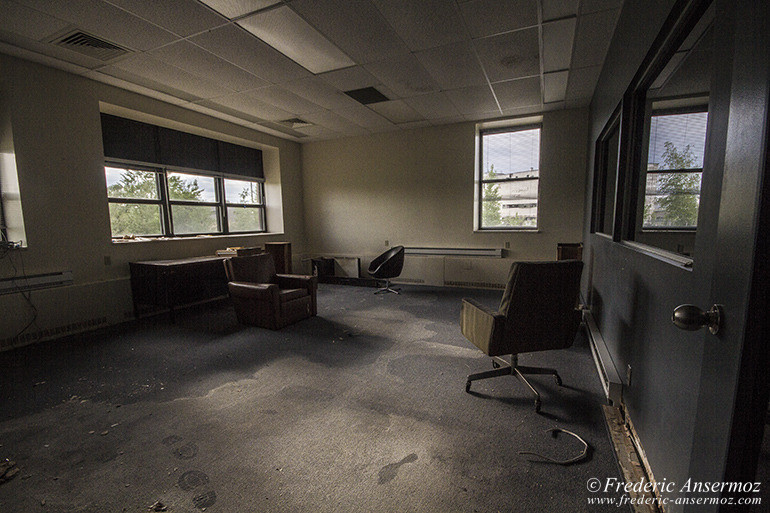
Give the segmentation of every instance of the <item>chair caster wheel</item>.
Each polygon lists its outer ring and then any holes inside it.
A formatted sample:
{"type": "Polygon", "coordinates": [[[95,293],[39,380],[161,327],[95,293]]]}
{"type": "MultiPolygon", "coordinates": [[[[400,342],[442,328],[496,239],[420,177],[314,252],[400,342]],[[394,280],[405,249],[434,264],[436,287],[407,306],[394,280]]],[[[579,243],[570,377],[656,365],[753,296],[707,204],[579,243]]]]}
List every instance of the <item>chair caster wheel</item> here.
{"type": "Polygon", "coordinates": [[[541,406],[541,401],[539,400],[535,400],[535,412],[538,413],[540,412],[541,406]]]}
{"type": "Polygon", "coordinates": [[[467,381],[466,384],[465,389],[466,393],[469,393],[470,391],[471,385],[471,381],[467,381]]]}

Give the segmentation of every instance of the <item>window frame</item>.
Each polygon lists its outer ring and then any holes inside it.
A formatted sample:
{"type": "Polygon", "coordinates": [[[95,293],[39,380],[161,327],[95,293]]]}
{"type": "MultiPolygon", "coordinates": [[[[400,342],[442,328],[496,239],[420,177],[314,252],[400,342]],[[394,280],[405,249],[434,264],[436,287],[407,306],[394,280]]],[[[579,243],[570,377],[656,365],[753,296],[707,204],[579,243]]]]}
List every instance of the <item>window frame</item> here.
{"type": "Polygon", "coordinates": [[[623,136],[622,124],[622,101],[612,114],[600,134],[595,144],[593,196],[593,207],[591,232],[615,239],[616,228],[619,228],[620,205],[622,196],[619,186],[621,182],[621,156],[623,136]],[[614,180],[613,211],[610,226],[604,226],[607,210],[607,185],[610,175],[614,180]],[[616,132],[617,134],[617,148],[615,149],[617,156],[614,166],[610,167],[609,156],[610,144],[616,132]]]}
{"type": "MultiPolygon", "coordinates": [[[[267,222],[264,180],[243,176],[170,166],[151,165],[116,159],[105,159],[104,167],[111,167],[121,169],[152,172],[156,174],[157,199],[111,197],[107,190],[107,197],[108,203],[134,204],[147,204],[158,205],[160,209],[161,224],[162,234],[131,234],[143,238],[185,238],[205,235],[222,236],[235,234],[242,235],[267,233],[267,222]],[[215,201],[202,201],[171,199],[168,187],[168,173],[174,173],[191,175],[214,179],[215,195],[215,201]],[[215,208],[217,224],[217,231],[211,232],[175,233],[172,206],[206,206],[215,208]],[[226,201],[223,181],[227,179],[256,183],[259,190],[258,194],[261,204],[233,204],[226,201]],[[231,231],[229,227],[227,208],[233,206],[256,208],[261,210],[260,218],[261,226],[259,230],[231,231]]],[[[111,239],[120,240],[126,236],[112,235],[111,229],[111,239]]]]}
{"type": "Polygon", "coordinates": [[[527,123],[527,124],[488,128],[479,128],[478,133],[477,164],[476,205],[476,231],[484,232],[505,231],[534,232],[539,231],[540,215],[540,173],[542,142],[542,122],[527,123]],[[484,153],[483,149],[485,136],[503,133],[514,133],[538,129],[538,174],[537,178],[527,177],[484,179],[484,153]],[[537,189],[535,226],[503,226],[483,227],[484,185],[490,183],[509,183],[536,180],[537,184],[537,189]]]}

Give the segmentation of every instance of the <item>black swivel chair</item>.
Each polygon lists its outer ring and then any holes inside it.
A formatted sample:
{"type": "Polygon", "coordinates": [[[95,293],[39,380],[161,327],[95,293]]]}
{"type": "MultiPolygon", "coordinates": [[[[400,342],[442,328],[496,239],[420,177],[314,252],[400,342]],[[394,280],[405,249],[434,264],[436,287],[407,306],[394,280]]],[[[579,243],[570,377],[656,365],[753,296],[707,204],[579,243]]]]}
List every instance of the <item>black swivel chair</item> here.
{"type": "Polygon", "coordinates": [[[472,374],[467,378],[466,391],[470,392],[472,381],[506,375],[515,375],[535,395],[535,410],[539,411],[541,403],[539,394],[523,374],[552,374],[559,386],[563,383],[555,369],[518,366],[518,354],[523,353],[567,348],[572,345],[581,322],[582,312],[578,305],[580,280],[583,262],[578,260],[562,260],[553,262],[513,262],[499,309],[495,311],[471,299],[462,299],[461,330],[464,336],[486,354],[493,357],[493,370],[472,374]],[[510,363],[499,357],[511,354],[510,363]]]}
{"type": "Polygon", "coordinates": [[[377,290],[375,294],[386,292],[391,292],[399,295],[399,289],[394,289],[390,287],[390,279],[400,276],[403,267],[405,250],[404,246],[395,246],[379,256],[372,261],[368,269],[369,274],[376,279],[381,280],[385,280],[385,286],[377,290]]]}

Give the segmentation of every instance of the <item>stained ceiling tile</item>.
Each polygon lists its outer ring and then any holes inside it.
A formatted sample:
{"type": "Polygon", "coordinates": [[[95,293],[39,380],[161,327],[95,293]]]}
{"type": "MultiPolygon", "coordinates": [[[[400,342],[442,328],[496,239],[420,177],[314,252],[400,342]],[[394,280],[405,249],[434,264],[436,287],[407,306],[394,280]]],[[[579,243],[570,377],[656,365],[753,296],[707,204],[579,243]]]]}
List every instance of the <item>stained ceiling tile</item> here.
{"type": "Polygon", "coordinates": [[[471,37],[478,38],[490,36],[538,25],[537,0],[472,0],[459,5],[471,37]]]}
{"type": "Polygon", "coordinates": [[[113,4],[145,20],[150,21],[178,35],[185,37],[219,26],[227,22],[225,18],[213,12],[196,0],[169,0],[148,2],[144,0],[108,0],[113,4]]]}
{"type": "Polygon", "coordinates": [[[386,21],[374,5],[369,1],[329,0],[294,0],[290,6],[356,62],[362,64],[390,59],[400,55],[408,55],[409,49],[386,21]]]}
{"type": "Polygon", "coordinates": [[[462,40],[467,37],[465,28],[456,5],[454,1],[442,0],[423,0],[416,2],[412,0],[372,0],[391,25],[412,51],[416,51],[443,45],[453,42],[462,40]]]}
{"type": "Polygon", "coordinates": [[[531,28],[473,41],[490,82],[496,82],[540,74],[538,28],[531,28]]]}
{"type": "Polygon", "coordinates": [[[220,83],[227,84],[227,87],[235,91],[241,91],[266,86],[268,82],[236,66],[225,61],[211,53],[187,41],[182,41],[148,52],[153,56],[168,64],[176,66],[188,72],[204,78],[215,77],[220,83]]]}
{"type": "Polygon", "coordinates": [[[487,81],[480,63],[472,44],[469,40],[418,52],[414,54],[423,66],[427,70],[442,89],[453,89],[485,84],[487,81]]]}
{"type": "Polygon", "coordinates": [[[363,66],[383,84],[399,97],[407,97],[438,90],[437,85],[413,55],[409,55],[397,59],[382,61],[363,66]]]}
{"type": "Polygon", "coordinates": [[[526,107],[541,104],[541,90],[539,77],[532,77],[527,78],[496,83],[492,85],[498,100],[500,104],[500,108],[504,110],[521,107],[526,107]]]}
{"type": "Polygon", "coordinates": [[[236,65],[261,78],[274,83],[310,76],[310,72],[306,70],[287,57],[239,27],[233,25],[229,25],[192,37],[190,41],[231,63],[236,65]]]}

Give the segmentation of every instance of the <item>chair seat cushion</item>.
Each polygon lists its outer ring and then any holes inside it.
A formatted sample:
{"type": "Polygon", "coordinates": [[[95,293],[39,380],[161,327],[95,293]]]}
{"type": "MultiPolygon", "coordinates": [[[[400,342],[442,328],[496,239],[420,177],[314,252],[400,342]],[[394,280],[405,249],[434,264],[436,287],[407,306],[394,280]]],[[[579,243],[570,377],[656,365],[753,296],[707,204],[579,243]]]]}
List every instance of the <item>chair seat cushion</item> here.
{"type": "Polygon", "coordinates": [[[302,298],[308,296],[308,292],[307,289],[281,289],[279,292],[279,298],[282,304],[293,300],[302,298]]]}

